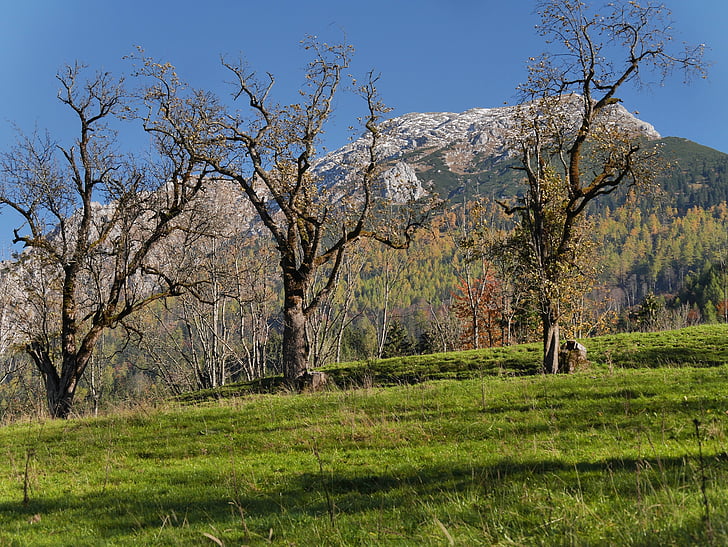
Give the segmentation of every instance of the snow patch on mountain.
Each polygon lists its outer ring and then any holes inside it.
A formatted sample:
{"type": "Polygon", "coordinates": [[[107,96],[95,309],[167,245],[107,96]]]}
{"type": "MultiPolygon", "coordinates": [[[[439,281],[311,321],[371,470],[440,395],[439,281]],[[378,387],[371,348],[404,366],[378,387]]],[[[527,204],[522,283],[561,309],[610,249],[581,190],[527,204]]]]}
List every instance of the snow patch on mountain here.
{"type": "MultiPolygon", "coordinates": [[[[464,112],[409,113],[389,120],[383,124],[384,142],[377,152],[382,162],[391,163],[396,162],[397,177],[411,181],[421,187],[426,187],[428,181],[420,181],[417,176],[417,160],[438,150],[443,150],[447,168],[456,173],[465,172],[475,160],[487,158],[504,159],[509,156],[509,139],[517,124],[518,105],[492,108],[473,108],[464,112]]],[[[316,167],[316,171],[328,185],[344,182],[351,172],[350,166],[363,162],[370,137],[366,135],[343,147],[326,155],[316,167]]],[[[652,125],[636,117],[623,106],[618,103],[605,108],[605,114],[610,123],[614,123],[627,132],[643,136],[650,140],[662,137],[652,125]]],[[[563,112],[576,126],[583,104],[583,98],[577,95],[563,96],[563,112]]]]}

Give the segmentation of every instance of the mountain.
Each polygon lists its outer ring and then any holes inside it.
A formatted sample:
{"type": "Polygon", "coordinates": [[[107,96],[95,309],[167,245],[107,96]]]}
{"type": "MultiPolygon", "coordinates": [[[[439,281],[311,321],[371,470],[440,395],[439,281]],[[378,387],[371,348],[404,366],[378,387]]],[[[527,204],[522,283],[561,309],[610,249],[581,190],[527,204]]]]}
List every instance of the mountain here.
{"type": "Polygon", "coordinates": [[[692,207],[707,207],[728,201],[728,154],[718,151],[683,138],[669,137],[657,141],[662,147],[662,157],[672,165],[659,180],[663,199],[683,213],[692,207]]]}
{"type": "MultiPolygon", "coordinates": [[[[461,113],[411,113],[389,120],[384,129],[385,141],[380,153],[389,167],[384,174],[387,189],[397,197],[407,185],[420,194],[425,189],[435,192],[445,199],[466,199],[474,195],[501,197],[513,196],[522,191],[521,174],[513,169],[517,161],[508,148],[508,136],[516,124],[517,106],[505,106],[494,108],[474,108],[461,113]]],[[[618,103],[609,107],[614,122],[663,149],[663,156],[673,167],[663,175],[660,182],[666,198],[674,199],[673,205],[683,210],[696,205],[707,206],[728,200],[728,155],[681,138],[663,138],[650,123],[638,118],[618,103]]],[[[358,160],[366,146],[367,138],[363,137],[324,157],[317,167],[318,172],[331,185],[346,179],[347,166],[358,160]]],[[[581,98],[573,94],[565,99],[565,106],[575,123],[581,98]]],[[[624,196],[615,195],[601,201],[600,206],[616,206],[624,196]]]]}

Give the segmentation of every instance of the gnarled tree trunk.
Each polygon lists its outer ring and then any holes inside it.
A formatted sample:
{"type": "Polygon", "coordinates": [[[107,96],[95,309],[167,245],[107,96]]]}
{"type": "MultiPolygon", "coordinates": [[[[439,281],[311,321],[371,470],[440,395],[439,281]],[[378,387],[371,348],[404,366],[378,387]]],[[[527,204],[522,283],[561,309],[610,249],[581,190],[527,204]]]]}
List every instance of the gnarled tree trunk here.
{"type": "Polygon", "coordinates": [[[67,419],[71,412],[78,383],[91,357],[91,353],[85,351],[81,354],[64,355],[60,376],[47,351],[37,343],[31,343],[27,348],[28,353],[41,373],[43,378],[49,414],[53,418],[67,419]]]}
{"type": "Polygon", "coordinates": [[[283,343],[283,367],[284,376],[287,381],[294,381],[308,371],[309,346],[306,329],[306,316],[304,310],[304,301],[305,289],[304,282],[298,279],[295,273],[286,272],[283,277],[284,281],[284,299],[283,314],[284,320],[283,343]]]}

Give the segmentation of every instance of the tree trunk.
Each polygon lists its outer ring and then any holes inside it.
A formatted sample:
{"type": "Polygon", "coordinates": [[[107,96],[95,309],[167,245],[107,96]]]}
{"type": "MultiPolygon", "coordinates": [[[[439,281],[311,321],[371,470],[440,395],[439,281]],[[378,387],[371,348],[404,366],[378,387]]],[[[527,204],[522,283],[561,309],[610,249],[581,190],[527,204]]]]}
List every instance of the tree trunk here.
{"type": "Polygon", "coordinates": [[[471,302],[471,312],[472,334],[472,349],[480,349],[480,334],[479,315],[477,305],[471,302]]]}
{"type": "Polygon", "coordinates": [[[31,343],[27,349],[28,353],[41,373],[43,378],[49,414],[53,418],[59,418],[64,419],[69,417],[71,410],[76,389],[78,382],[78,377],[73,374],[65,374],[59,375],[49,356],[48,352],[35,343],[31,343]]]}
{"type": "Polygon", "coordinates": [[[558,320],[549,305],[546,312],[542,313],[543,333],[544,350],[543,369],[545,373],[557,374],[559,370],[559,356],[560,336],[558,320]]]}
{"type": "MultiPolygon", "coordinates": [[[[102,332],[102,328],[95,328],[87,335],[82,344],[80,350],[68,354],[67,350],[75,349],[75,343],[68,339],[62,349],[61,373],[59,373],[50,356],[51,352],[48,348],[37,342],[32,342],[27,346],[26,351],[30,355],[43,378],[50,417],[64,419],[69,417],[72,407],[77,386],[93,354],[94,348],[102,332]]],[[[70,327],[67,331],[73,331],[70,327]]]]}
{"type": "Polygon", "coordinates": [[[306,319],[304,311],[304,297],[305,291],[302,282],[297,281],[292,274],[284,274],[284,300],[283,365],[284,376],[287,381],[295,380],[306,373],[308,368],[309,345],[306,330],[306,319]]]}
{"type": "Polygon", "coordinates": [[[51,385],[46,381],[46,389],[49,412],[52,418],[65,419],[69,417],[73,403],[77,382],[73,381],[68,387],[58,383],[51,385]]]}

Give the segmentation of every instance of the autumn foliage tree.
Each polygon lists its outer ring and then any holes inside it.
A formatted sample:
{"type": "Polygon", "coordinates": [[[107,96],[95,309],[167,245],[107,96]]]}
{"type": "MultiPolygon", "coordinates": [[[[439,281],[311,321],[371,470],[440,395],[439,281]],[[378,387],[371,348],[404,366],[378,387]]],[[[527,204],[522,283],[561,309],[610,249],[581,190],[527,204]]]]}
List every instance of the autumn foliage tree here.
{"type": "Polygon", "coordinates": [[[520,88],[523,98],[512,140],[512,150],[518,155],[526,186],[523,195],[511,203],[503,203],[505,210],[517,219],[521,237],[522,259],[535,291],[542,325],[544,350],[543,367],[546,372],[559,372],[559,328],[563,303],[579,275],[581,244],[589,234],[584,221],[590,203],[622,187],[642,187],[652,183],[656,174],[658,150],[646,143],[639,134],[614,122],[613,114],[619,106],[618,91],[628,85],[646,85],[655,81],[661,83],[674,71],[703,75],[702,47],[673,48],[669,12],[663,5],[620,0],[598,8],[590,3],[573,0],[545,0],[538,3],[541,22],[538,29],[552,50],[530,61],[528,79],[520,88]]]}
{"type": "Polygon", "coordinates": [[[485,272],[482,276],[471,280],[459,279],[453,294],[453,312],[460,321],[462,326],[461,342],[465,349],[477,349],[502,345],[502,322],[503,318],[499,296],[499,283],[492,274],[485,272]]]}

